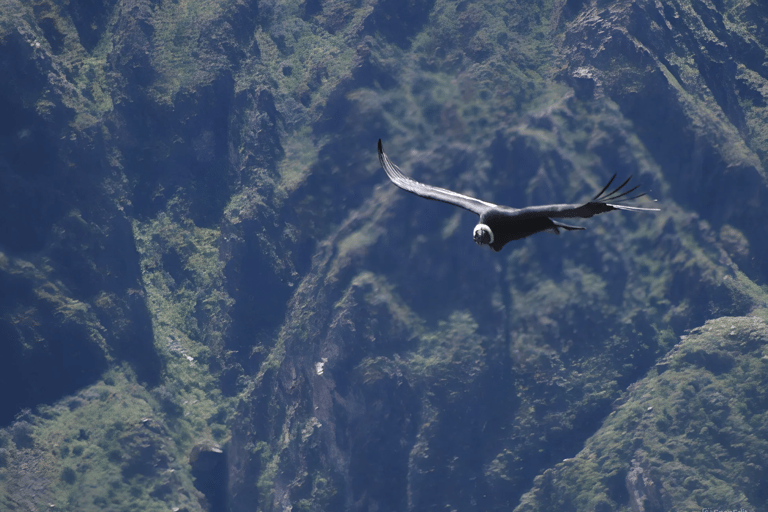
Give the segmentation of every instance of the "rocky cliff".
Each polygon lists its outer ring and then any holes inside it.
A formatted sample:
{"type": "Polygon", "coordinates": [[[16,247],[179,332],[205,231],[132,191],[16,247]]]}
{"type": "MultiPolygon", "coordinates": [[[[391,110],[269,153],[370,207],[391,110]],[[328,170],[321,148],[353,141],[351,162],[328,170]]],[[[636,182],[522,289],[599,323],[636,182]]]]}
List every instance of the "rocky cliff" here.
{"type": "Polygon", "coordinates": [[[768,8],[755,0],[568,1],[332,0],[280,1],[0,0],[0,385],[0,508],[11,510],[462,510],[544,510],[648,511],[702,508],[766,508],[764,425],[768,305],[765,214],[768,147],[768,8]],[[512,206],[588,200],[614,173],[637,176],[663,211],[654,215],[614,213],[582,222],[588,231],[531,237],[494,254],[471,243],[472,215],[406,194],[387,182],[374,154],[378,138],[405,172],[423,181],[512,206]]]}

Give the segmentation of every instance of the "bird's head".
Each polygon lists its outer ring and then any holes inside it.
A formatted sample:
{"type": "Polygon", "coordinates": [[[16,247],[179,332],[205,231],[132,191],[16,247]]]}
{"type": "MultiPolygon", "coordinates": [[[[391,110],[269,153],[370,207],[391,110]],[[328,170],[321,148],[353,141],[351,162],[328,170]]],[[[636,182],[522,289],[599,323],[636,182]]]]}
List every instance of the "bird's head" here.
{"type": "Polygon", "coordinates": [[[474,229],[473,234],[473,238],[475,242],[479,245],[489,245],[493,243],[494,239],[494,235],[489,226],[485,224],[477,224],[474,229]]]}

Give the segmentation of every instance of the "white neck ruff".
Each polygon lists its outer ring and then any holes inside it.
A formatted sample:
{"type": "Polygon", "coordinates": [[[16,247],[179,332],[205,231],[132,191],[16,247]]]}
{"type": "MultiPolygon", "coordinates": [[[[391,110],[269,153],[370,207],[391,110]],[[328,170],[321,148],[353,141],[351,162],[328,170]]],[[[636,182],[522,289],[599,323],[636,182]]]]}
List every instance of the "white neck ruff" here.
{"type": "Polygon", "coordinates": [[[477,236],[478,231],[487,230],[487,231],[490,235],[490,240],[488,244],[489,245],[493,243],[494,241],[494,236],[493,232],[488,225],[480,223],[476,225],[473,231],[473,237],[477,236]]]}

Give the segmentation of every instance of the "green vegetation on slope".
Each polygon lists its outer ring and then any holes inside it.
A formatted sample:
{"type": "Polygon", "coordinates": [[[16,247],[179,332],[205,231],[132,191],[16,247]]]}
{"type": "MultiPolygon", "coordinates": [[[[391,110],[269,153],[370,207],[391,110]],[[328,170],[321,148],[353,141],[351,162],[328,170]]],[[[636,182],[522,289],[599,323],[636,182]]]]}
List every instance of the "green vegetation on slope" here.
{"type": "Polygon", "coordinates": [[[580,510],[656,510],[735,509],[762,510],[767,502],[762,476],[768,444],[765,435],[767,407],[766,384],[768,377],[768,329],[764,320],[758,317],[722,317],[692,331],[643,379],[635,383],[579,454],[556,465],[537,478],[533,490],[525,495],[517,511],[580,510]]]}

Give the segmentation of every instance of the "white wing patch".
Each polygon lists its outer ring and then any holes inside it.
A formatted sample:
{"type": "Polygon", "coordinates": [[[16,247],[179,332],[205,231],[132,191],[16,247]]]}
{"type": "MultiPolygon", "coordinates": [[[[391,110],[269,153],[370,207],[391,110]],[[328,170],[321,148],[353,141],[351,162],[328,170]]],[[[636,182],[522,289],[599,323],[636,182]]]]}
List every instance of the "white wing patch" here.
{"type": "Polygon", "coordinates": [[[620,210],[633,211],[660,211],[660,209],[656,208],[649,208],[637,207],[621,205],[610,204],[606,203],[607,205],[620,210]]]}

